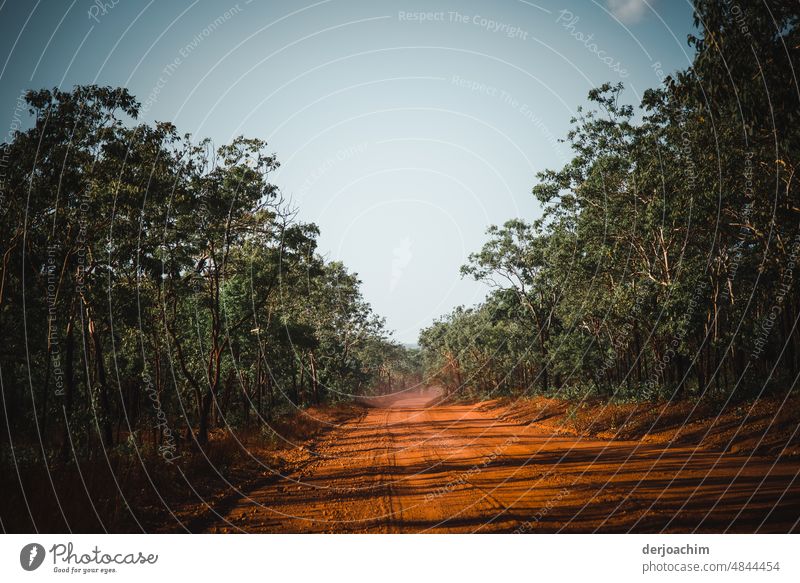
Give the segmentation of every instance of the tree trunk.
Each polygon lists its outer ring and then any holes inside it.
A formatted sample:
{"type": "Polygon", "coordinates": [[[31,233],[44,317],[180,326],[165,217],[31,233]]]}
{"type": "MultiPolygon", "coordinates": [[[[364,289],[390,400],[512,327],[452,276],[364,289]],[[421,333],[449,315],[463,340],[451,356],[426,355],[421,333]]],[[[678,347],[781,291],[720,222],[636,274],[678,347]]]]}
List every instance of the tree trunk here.
{"type": "Polygon", "coordinates": [[[100,421],[103,442],[106,447],[113,446],[113,438],[110,405],[102,345],[98,329],[94,320],[90,316],[89,323],[89,332],[93,341],[95,362],[99,393],[102,419],[100,421]]]}
{"type": "Polygon", "coordinates": [[[198,433],[197,438],[199,444],[204,446],[208,443],[210,411],[213,400],[213,392],[210,388],[202,397],[199,409],[198,433]]]}

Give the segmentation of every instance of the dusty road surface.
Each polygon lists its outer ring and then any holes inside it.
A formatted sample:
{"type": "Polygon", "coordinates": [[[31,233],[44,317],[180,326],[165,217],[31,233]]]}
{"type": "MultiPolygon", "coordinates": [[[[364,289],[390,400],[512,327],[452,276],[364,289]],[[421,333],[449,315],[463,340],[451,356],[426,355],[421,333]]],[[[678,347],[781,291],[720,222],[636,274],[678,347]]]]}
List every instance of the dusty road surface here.
{"type": "Polygon", "coordinates": [[[500,421],[491,411],[476,405],[436,405],[438,393],[431,391],[400,396],[368,410],[363,417],[334,428],[318,441],[292,474],[268,481],[214,509],[217,516],[201,528],[215,532],[367,532],[388,533],[433,532],[693,532],[797,532],[800,515],[799,461],[739,456],[682,446],[647,445],[640,442],[610,441],[554,434],[535,425],[500,421]]]}

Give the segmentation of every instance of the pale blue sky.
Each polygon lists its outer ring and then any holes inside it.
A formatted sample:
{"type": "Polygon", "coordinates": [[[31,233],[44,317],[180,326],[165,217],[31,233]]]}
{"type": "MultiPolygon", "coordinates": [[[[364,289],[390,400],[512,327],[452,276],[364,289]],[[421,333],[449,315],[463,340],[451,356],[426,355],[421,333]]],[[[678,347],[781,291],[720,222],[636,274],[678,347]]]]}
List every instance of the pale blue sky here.
{"type": "Polygon", "coordinates": [[[361,2],[338,0],[284,3],[255,1],[177,2],[102,1],[6,0],[0,4],[0,139],[4,139],[15,115],[16,100],[24,89],[91,83],[128,86],[144,105],[143,120],[173,120],[181,130],[222,143],[239,134],[267,139],[283,165],[272,179],[300,208],[300,220],[316,222],[321,227],[320,249],[329,259],[340,259],[363,279],[365,296],[403,342],[415,342],[419,329],[456,305],[480,302],[487,290],[458,276],[459,265],[484,242],[486,226],[515,217],[534,219],[540,212],[530,192],[537,170],[562,166],[570,153],[555,141],[567,133],[570,118],[592,87],[607,81],[624,81],[632,103],[664,74],[686,66],[691,60],[685,37],[692,29],[691,8],[686,0],[521,1],[361,2]]]}

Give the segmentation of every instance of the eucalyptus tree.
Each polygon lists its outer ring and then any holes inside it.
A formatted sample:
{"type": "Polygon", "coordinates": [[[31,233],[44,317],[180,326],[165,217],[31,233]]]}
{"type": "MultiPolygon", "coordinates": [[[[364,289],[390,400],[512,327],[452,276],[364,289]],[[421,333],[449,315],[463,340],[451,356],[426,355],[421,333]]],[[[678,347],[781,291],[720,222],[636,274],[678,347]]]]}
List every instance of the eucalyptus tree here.
{"type": "Polygon", "coordinates": [[[263,421],[294,406],[325,402],[330,397],[368,391],[384,381],[382,359],[395,361],[397,348],[361,294],[360,281],[340,264],[327,262],[317,251],[318,227],[298,221],[298,210],[288,206],[269,177],[279,164],[262,140],[241,137],[219,147],[182,133],[171,123],[136,123],[140,104],[124,89],[80,85],[69,91],[30,91],[26,97],[32,118],[30,126],[0,146],[4,166],[1,226],[0,320],[5,340],[0,348],[4,411],[10,427],[2,435],[29,445],[41,441],[40,452],[79,456],[130,445],[168,449],[172,460],[183,431],[202,446],[208,442],[212,428],[263,421]]]}
{"type": "MultiPolygon", "coordinates": [[[[426,365],[459,377],[458,386],[471,381],[462,378],[474,359],[465,351],[453,350],[452,338],[468,330],[486,343],[498,325],[473,327],[474,316],[513,297],[523,311],[498,311],[495,318],[529,327],[528,345],[504,348],[522,354],[537,349],[539,389],[575,387],[611,395],[680,397],[688,393],[743,394],[793,380],[800,367],[800,340],[796,332],[800,295],[795,279],[800,247],[798,188],[794,175],[798,156],[800,94],[787,72],[798,70],[800,52],[798,14],[793,2],[764,3],[754,0],[733,4],[700,0],[694,4],[698,34],[688,39],[695,52],[692,66],[667,77],[663,85],[645,92],[638,110],[625,102],[622,85],[604,84],[590,91],[588,107],[580,108],[566,139],[574,155],[562,169],[541,171],[532,192],[543,207],[543,217],[531,223],[517,219],[489,230],[489,240],[461,271],[495,287],[486,303],[473,310],[458,310],[432,326],[421,335],[426,365]]],[[[503,373],[508,365],[496,358],[481,367],[503,373]]],[[[517,380],[518,388],[528,389],[528,382],[517,380]]]]}

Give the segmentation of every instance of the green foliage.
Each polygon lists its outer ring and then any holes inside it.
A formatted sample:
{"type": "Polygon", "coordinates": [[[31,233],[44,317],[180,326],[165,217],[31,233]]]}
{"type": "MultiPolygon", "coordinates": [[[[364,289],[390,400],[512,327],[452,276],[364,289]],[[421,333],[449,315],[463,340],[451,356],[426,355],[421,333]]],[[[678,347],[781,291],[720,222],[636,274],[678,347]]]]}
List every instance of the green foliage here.
{"type": "Polygon", "coordinates": [[[589,108],[580,110],[566,139],[575,155],[562,169],[541,172],[533,193],[544,206],[544,216],[533,224],[516,219],[488,230],[489,240],[461,272],[495,288],[485,303],[472,309],[458,309],[421,333],[426,373],[454,391],[485,394],[534,391],[574,398],[596,393],[615,400],[684,398],[689,395],[738,398],[777,386],[792,386],[800,369],[800,341],[795,326],[800,309],[797,262],[800,252],[800,194],[794,174],[800,160],[799,97],[785,75],[800,66],[800,29],[796,4],[789,2],[762,3],[754,0],[739,3],[744,20],[723,3],[700,1],[695,4],[700,36],[689,38],[696,51],[693,66],[668,78],[662,87],[646,91],[639,110],[621,103],[622,86],[606,84],[589,92],[589,108]]]}
{"type": "Polygon", "coordinates": [[[6,182],[9,205],[0,216],[0,246],[3,254],[0,314],[4,415],[16,442],[42,441],[50,453],[89,455],[103,448],[158,448],[166,458],[175,457],[188,438],[203,445],[215,427],[263,424],[280,412],[401,386],[416,373],[404,349],[393,342],[360,293],[360,281],[341,264],[326,262],[317,252],[317,226],[299,222],[269,178],[279,163],[264,141],[240,137],[215,149],[208,140],[197,143],[168,123],[130,125],[138,113],[138,104],[126,90],[85,85],[70,91],[32,91],[26,95],[34,125],[0,146],[9,171],[6,182]]]}

